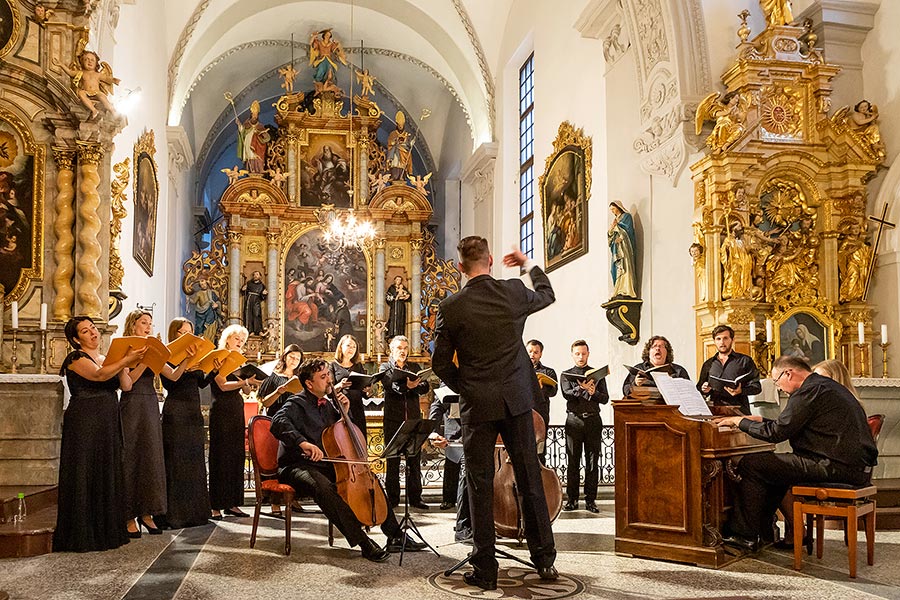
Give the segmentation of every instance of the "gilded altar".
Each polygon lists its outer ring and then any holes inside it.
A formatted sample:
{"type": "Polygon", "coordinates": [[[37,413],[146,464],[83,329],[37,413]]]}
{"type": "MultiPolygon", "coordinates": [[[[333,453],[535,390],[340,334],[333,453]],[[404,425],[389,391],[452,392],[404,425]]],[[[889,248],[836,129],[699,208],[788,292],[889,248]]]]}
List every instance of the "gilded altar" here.
{"type": "Polygon", "coordinates": [[[839,68],[826,62],[809,23],[802,27],[772,24],[751,40],[746,11],[740,15],[738,55],[722,77],[725,93],[713,92],[699,104],[696,117],[697,134],[704,138],[709,153],[691,167],[694,186],[694,243],[691,248],[696,279],[696,336],[698,363],[713,351],[710,333],[717,324],[727,323],[736,330],[736,350],[753,355],[763,372],[775,355],[792,354],[813,361],[840,357],[857,377],[871,372],[871,355],[857,340],[858,322],[871,333],[873,307],[866,301],[874,257],[867,225],[867,184],[886,158],[877,123],[877,107],[862,99],[856,106],[832,110],[830,96],[839,68]],[[752,344],[749,333],[758,327],[760,334],[752,344]]]}

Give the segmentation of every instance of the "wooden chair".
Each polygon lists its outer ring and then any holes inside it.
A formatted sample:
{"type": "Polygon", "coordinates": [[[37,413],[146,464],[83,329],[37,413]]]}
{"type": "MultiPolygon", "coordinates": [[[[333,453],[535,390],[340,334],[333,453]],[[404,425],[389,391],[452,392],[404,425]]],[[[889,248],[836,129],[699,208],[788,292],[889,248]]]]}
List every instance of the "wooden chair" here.
{"type": "MultiPolygon", "coordinates": [[[[861,519],[866,534],[867,564],[874,565],[875,517],[877,488],[873,485],[858,488],[847,484],[822,483],[820,484],[799,485],[792,487],[794,523],[794,568],[800,570],[802,563],[803,529],[800,525],[805,521],[808,534],[807,553],[812,554],[812,530],[813,516],[816,521],[815,541],[817,558],[821,558],[823,554],[824,522],[826,518],[838,518],[845,522],[845,542],[848,547],[849,573],[851,578],[855,578],[857,570],[857,534],[861,519]]],[[[868,416],[868,423],[874,439],[877,440],[884,422],[884,414],[868,416]]]]}
{"type": "MultiPolygon", "coordinates": [[[[291,486],[277,481],[277,458],[279,442],[270,432],[271,418],[265,415],[255,415],[250,420],[248,426],[249,450],[253,467],[256,499],[250,542],[251,549],[255,546],[256,537],[260,514],[266,493],[280,495],[284,505],[285,540],[284,555],[291,555],[291,526],[292,506],[295,496],[295,489],[291,486]]],[[[329,546],[334,544],[333,524],[328,520],[328,534],[329,546]]]]}

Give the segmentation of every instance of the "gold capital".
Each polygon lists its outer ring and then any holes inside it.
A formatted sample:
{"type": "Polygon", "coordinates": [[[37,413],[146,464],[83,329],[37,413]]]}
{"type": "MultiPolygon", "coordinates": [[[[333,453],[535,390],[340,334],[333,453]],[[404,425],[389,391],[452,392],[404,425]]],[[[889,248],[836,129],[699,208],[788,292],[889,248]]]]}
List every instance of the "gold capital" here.
{"type": "Polygon", "coordinates": [[[53,147],[52,149],[54,160],[56,163],[59,170],[65,170],[72,171],[74,170],[75,156],[76,155],[75,151],[68,148],[60,147],[53,147]]]}
{"type": "Polygon", "coordinates": [[[98,143],[92,142],[76,141],[78,154],[78,160],[83,164],[99,165],[103,156],[103,147],[98,143]]]}

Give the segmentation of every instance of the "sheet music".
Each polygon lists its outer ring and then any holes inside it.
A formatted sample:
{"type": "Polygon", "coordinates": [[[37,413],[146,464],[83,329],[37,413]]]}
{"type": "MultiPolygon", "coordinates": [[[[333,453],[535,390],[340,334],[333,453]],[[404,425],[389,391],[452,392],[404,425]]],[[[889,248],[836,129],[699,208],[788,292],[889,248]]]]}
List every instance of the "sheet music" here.
{"type": "Polygon", "coordinates": [[[662,372],[650,372],[666,404],[678,406],[681,413],[685,415],[700,415],[711,416],[712,414],[708,406],[693,382],[687,379],[673,378],[662,372]]]}

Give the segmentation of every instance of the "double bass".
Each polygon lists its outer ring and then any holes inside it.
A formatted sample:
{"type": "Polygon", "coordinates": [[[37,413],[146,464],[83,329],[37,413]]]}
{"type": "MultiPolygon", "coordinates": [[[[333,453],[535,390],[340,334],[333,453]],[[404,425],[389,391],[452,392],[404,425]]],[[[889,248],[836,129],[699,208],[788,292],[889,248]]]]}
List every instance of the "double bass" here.
{"type": "MultiPolygon", "coordinates": [[[[524,521],[522,503],[522,497],[517,488],[513,467],[505,447],[501,447],[497,449],[496,457],[499,468],[494,477],[494,497],[493,501],[495,528],[497,535],[509,538],[515,538],[521,541],[524,537],[524,521]]],[[[562,487],[556,472],[540,463],[542,483],[551,523],[555,521],[562,509],[562,487]]],[[[536,411],[532,410],[536,442],[543,440],[546,430],[543,419],[536,411]]],[[[502,445],[502,438],[498,437],[498,445],[502,445]]]]}
{"type": "Polygon", "coordinates": [[[335,402],[341,414],[341,419],[324,430],[322,436],[322,445],[328,461],[334,463],[338,493],[350,507],[361,524],[365,526],[373,526],[381,524],[387,518],[388,510],[387,498],[379,480],[370,468],[366,442],[361,431],[350,419],[341,399],[347,397],[339,392],[335,392],[335,402]]]}

